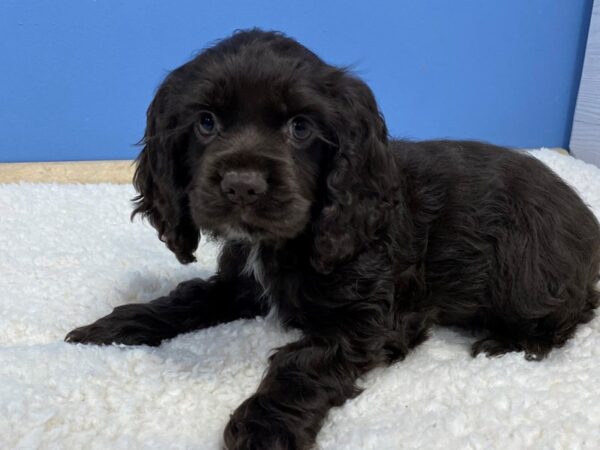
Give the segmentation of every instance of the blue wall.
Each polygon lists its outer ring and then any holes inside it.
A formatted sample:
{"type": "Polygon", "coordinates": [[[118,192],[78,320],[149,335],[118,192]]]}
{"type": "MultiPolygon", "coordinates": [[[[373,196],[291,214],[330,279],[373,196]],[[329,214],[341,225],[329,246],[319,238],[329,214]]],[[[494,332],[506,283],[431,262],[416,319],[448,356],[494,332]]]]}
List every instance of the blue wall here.
{"type": "Polygon", "coordinates": [[[337,64],[354,64],[358,73],[372,86],[393,135],[417,139],[438,137],[477,138],[514,147],[567,146],[582,63],[592,0],[413,0],[381,2],[373,1],[193,0],[175,1],[123,0],[0,0],[0,161],[124,159],[136,156],[138,149],[132,145],[142,136],[146,107],[163,75],[188,59],[197,50],[239,28],[255,26],[284,31],[309,46],[328,61],[337,64]]]}

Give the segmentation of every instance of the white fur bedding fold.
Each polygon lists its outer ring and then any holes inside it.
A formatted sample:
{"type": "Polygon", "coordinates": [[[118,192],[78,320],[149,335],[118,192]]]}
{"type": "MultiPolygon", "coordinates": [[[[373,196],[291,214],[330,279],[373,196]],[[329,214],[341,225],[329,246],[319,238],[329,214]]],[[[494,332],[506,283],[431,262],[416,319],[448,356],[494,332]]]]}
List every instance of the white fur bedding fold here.
{"type": "MultiPolygon", "coordinates": [[[[157,348],[141,347],[94,347],[62,343],[63,335],[74,327],[91,322],[123,303],[146,301],[170,291],[178,282],[197,276],[206,276],[213,270],[217,249],[209,243],[200,245],[197,264],[182,267],[157,238],[154,229],[140,221],[129,223],[131,186],[85,185],[0,185],[0,449],[220,449],[222,431],[232,410],[258,386],[270,350],[296,338],[298,334],[284,332],[268,320],[244,320],[177,337],[157,348]]],[[[365,393],[331,412],[318,438],[318,449],[435,449],[598,448],[600,441],[600,317],[580,327],[574,339],[540,363],[528,362],[518,353],[495,359],[469,357],[470,336],[439,328],[403,362],[374,371],[360,381],[365,393]]],[[[548,150],[532,152],[578,190],[586,203],[600,216],[600,169],[548,150]]]]}

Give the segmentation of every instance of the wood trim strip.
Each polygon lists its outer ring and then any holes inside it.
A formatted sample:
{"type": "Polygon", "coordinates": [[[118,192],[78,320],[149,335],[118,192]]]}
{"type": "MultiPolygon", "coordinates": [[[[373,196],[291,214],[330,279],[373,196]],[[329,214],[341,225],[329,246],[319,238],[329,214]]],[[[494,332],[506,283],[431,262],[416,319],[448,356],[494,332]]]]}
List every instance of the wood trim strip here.
{"type": "MultiPolygon", "coordinates": [[[[17,183],[21,182],[44,183],[87,183],[91,184],[100,183],[127,184],[131,183],[135,167],[133,161],[125,160],[122,161],[63,162],[31,163],[0,163],[0,183],[17,183]]],[[[568,156],[567,150],[559,148],[552,149],[568,156]]]]}
{"type": "Polygon", "coordinates": [[[0,163],[0,183],[14,183],[23,182],[46,183],[103,183],[126,184],[131,183],[135,167],[132,161],[93,161],[89,162],[60,162],[38,163],[0,163]]]}

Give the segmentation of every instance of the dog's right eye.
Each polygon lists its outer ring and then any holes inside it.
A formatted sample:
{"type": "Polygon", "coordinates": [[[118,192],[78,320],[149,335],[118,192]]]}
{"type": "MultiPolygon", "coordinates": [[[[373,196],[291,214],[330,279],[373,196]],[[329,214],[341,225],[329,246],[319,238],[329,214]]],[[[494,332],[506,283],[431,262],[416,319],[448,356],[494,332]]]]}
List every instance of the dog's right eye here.
{"type": "Polygon", "coordinates": [[[199,130],[203,135],[208,136],[213,135],[216,131],[216,118],[212,113],[207,111],[203,111],[200,115],[198,126],[199,130]]]}
{"type": "Polygon", "coordinates": [[[289,121],[289,127],[291,136],[297,141],[305,141],[311,136],[313,131],[311,122],[306,118],[302,116],[296,116],[289,121]]]}

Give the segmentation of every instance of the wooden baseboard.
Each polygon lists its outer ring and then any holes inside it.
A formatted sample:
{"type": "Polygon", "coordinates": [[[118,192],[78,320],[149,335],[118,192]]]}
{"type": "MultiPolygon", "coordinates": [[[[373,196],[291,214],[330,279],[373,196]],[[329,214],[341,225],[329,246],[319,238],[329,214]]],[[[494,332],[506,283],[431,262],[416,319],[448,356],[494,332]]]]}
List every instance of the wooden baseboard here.
{"type": "MultiPolygon", "coordinates": [[[[132,161],[125,160],[122,161],[63,162],[35,163],[0,163],[0,183],[14,183],[23,182],[46,183],[103,183],[126,184],[131,183],[135,167],[132,161]]],[[[559,148],[552,149],[568,156],[567,150],[559,148]]]]}
{"type": "Polygon", "coordinates": [[[0,183],[32,182],[37,183],[104,183],[127,184],[131,183],[135,167],[132,161],[93,161],[91,162],[60,162],[38,163],[6,163],[0,164],[0,183]]]}

